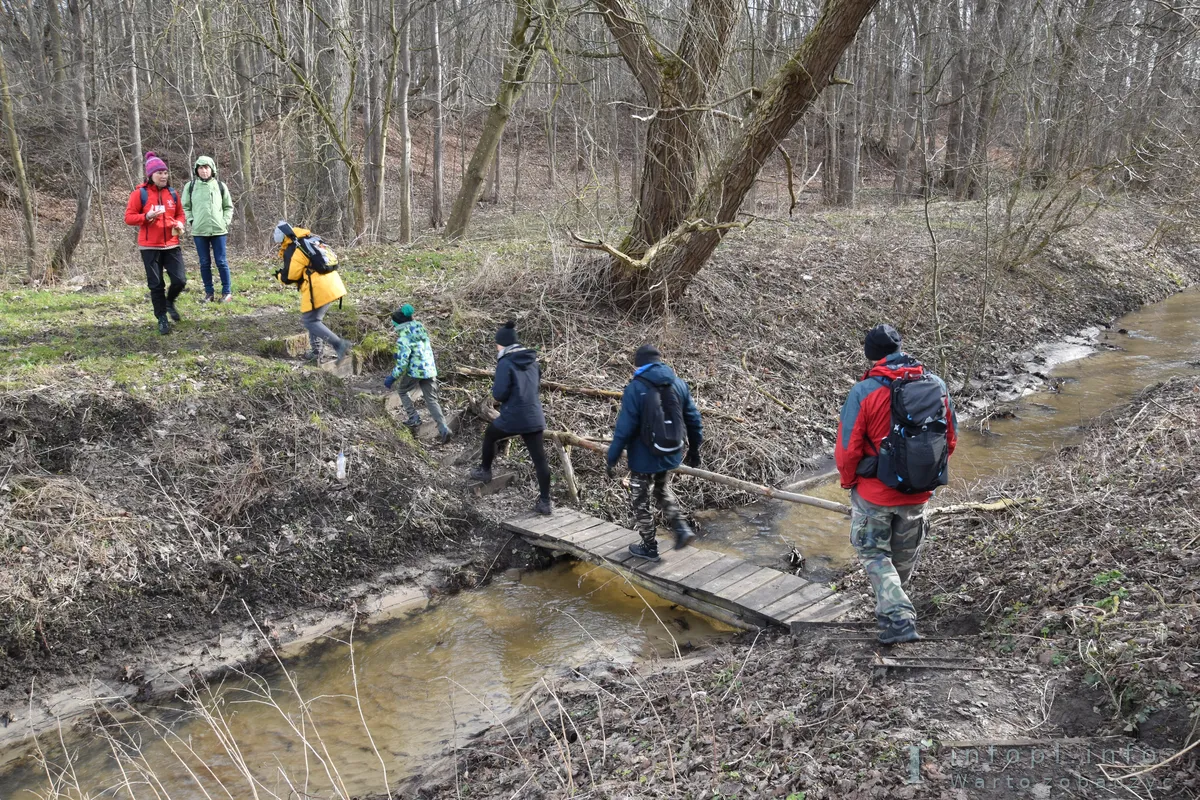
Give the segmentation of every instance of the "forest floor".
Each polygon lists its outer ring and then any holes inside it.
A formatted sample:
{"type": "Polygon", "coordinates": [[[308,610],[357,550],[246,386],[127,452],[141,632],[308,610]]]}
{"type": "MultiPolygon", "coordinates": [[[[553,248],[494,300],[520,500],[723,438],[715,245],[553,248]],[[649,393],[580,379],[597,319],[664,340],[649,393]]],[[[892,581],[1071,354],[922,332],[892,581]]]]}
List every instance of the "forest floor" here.
{"type": "MultiPolygon", "coordinates": [[[[863,329],[887,319],[904,331],[906,349],[936,365],[967,409],[980,413],[1030,381],[1031,349],[1160,299],[1200,278],[1200,256],[1186,244],[1156,238],[1153,220],[1131,208],[1105,209],[1022,265],[997,270],[978,244],[982,209],[973,203],[937,206],[939,337],[934,325],[929,238],[922,207],[821,211],[796,222],[764,221],[730,236],[684,298],[651,321],[612,310],[602,289],[602,264],[545,236],[482,217],[478,235],[463,246],[373,247],[345,252],[348,301],[328,318],[334,329],[358,342],[363,374],[346,381],[279,355],[278,341],[299,331],[296,297],[271,282],[272,259],[235,259],[235,301],[226,305],[200,305],[196,278],[179,304],[184,320],[169,338],[155,334],[143,285],[87,272],[58,288],[13,287],[0,293],[0,711],[19,723],[0,730],[0,743],[28,731],[31,681],[37,696],[100,679],[144,698],[171,687],[149,679],[151,652],[208,653],[182,659],[202,677],[256,651],[221,658],[213,641],[246,638],[250,613],[280,642],[298,635],[297,613],[341,619],[379,592],[414,585],[431,594],[474,586],[506,566],[541,563],[535,550],[490,545],[498,521],[533,501],[531,469],[514,448],[517,489],[480,500],[465,485],[482,424],[465,412],[468,400],[486,393],[487,380],[459,378],[456,367],[490,367],[494,328],[515,316],[524,343],[540,349],[546,379],[579,386],[620,390],[630,373],[629,354],[644,341],[655,341],[696,397],[706,424],[705,463],[713,470],[776,485],[829,456],[842,396],[864,368],[860,342],[863,329]],[[414,438],[389,410],[381,383],[390,361],[389,312],[408,300],[433,334],[447,407],[458,417],[456,440],[444,449],[414,438]],[[332,462],[339,451],[347,453],[352,478],[336,481],[332,462]]],[[[547,391],[544,398],[550,428],[603,436],[616,418],[614,402],[547,391]]],[[[628,506],[619,483],[604,481],[600,458],[580,454],[577,465],[589,511],[624,521],[628,506]]],[[[745,500],[723,488],[687,482],[680,492],[691,510],[745,500]]],[[[1004,595],[986,596],[994,612],[1027,601],[1003,593],[1004,564],[988,562],[983,577],[1004,595]]],[[[832,676],[824,714],[852,715],[845,684],[832,676]]],[[[740,665],[749,655],[733,648],[721,658],[740,665]]],[[[34,714],[50,720],[56,708],[33,704],[34,714]]],[[[1090,586],[1087,562],[1070,575],[1090,586]]]]}

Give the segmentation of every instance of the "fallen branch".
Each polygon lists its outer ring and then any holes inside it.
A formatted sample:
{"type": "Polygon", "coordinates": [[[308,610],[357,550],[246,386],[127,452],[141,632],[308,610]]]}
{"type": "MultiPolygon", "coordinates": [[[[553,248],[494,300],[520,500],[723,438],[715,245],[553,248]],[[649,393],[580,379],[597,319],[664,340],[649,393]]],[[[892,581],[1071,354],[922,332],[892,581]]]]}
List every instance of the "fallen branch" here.
{"type": "MultiPolygon", "coordinates": [[[[620,400],[623,396],[623,392],[619,391],[584,387],[577,387],[550,381],[542,380],[541,388],[564,393],[601,399],[611,399],[620,400]]],[[[457,367],[454,373],[466,377],[486,378],[490,379],[494,377],[494,371],[471,367],[457,367]]],[[[702,415],[747,425],[747,420],[741,417],[710,409],[700,409],[702,415]]]]}
{"type": "Polygon", "coordinates": [[[939,507],[930,510],[926,515],[931,518],[941,516],[965,513],[975,511],[999,512],[1009,510],[1023,505],[1036,503],[1040,502],[1041,498],[1005,498],[991,503],[977,502],[970,502],[939,507]]]}
{"type": "MultiPolygon", "coordinates": [[[[773,499],[778,499],[825,509],[849,516],[851,512],[850,507],[844,504],[819,498],[798,494],[708,471],[681,465],[673,471],[713,482],[773,499]]],[[[545,435],[565,443],[600,453],[607,453],[606,443],[582,438],[568,432],[554,431],[547,431],[545,435]]]]}

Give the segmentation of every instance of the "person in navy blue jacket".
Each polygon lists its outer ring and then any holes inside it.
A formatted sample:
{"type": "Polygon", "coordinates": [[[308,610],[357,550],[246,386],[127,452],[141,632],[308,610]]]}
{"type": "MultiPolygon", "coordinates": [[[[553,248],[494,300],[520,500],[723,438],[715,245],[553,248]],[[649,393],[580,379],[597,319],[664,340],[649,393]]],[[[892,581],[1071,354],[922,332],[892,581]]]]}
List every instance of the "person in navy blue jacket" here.
{"type": "Polygon", "coordinates": [[[497,331],[495,338],[498,356],[492,391],[493,398],[501,404],[499,416],[488,425],[483,438],[481,465],[470,472],[470,478],[486,483],[492,480],[491,467],[499,441],[519,435],[528,449],[536,473],[539,489],[539,499],[534,508],[537,513],[548,515],[553,512],[550,494],[550,471],[544,448],[545,417],[540,398],[540,371],[535,350],[521,346],[518,342],[514,321],[509,321],[497,331]]]}
{"type": "Polygon", "coordinates": [[[682,548],[695,537],[683,516],[669,485],[670,471],[685,463],[692,468],[700,465],[699,451],[704,436],[700,414],[691,397],[689,388],[661,358],[660,351],[654,345],[646,344],[639,348],[634,355],[634,378],[625,387],[612,441],[607,453],[607,470],[611,478],[623,451],[627,451],[632,508],[637,528],[643,543],[631,545],[629,550],[635,555],[653,561],[659,560],[654,520],[650,507],[651,492],[675,538],[675,549],[682,548]],[[678,398],[687,434],[688,446],[685,457],[683,448],[670,452],[653,450],[641,438],[642,410],[646,395],[653,387],[671,386],[678,398]]]}

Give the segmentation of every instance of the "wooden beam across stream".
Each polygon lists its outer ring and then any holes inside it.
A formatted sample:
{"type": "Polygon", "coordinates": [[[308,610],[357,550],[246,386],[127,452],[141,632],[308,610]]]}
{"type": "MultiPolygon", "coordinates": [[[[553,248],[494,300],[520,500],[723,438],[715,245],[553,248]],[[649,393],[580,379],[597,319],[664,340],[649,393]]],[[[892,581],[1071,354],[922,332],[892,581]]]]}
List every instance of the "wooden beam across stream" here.
{"type": "Polygon", "coordinates": [[[617,572],[628,580],[672,602],[739,628],[792,627],[834,622],[852,609],[852,602],[821,584],[694,545],[681,550],[660,549],[661,561],[651,562],[629,553],[629,545],[641,540],[636,532],[571,509],[558,508],[551,516],[527,516],[508,520],[503,526],[536,546],[566,552],[576,558],[617,572]]]}

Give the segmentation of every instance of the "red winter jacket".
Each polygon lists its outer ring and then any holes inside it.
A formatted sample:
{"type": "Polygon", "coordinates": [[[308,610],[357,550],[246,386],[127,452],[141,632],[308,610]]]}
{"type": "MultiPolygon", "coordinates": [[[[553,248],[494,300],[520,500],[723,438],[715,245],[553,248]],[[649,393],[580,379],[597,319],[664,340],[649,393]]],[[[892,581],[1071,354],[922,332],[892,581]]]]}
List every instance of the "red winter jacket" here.
{"type": "MultiPolygon", "coordinates": [[[[887,436],[891,426],[891,396],[890,381],[902,377],[914,377],[925,373],[924,366],[906,354],[897,352],[875,363],[852,389],[841,411],[835,448],[835,460],[843,488],[854,488],[862,499],[877,505],[888,506],[918,505],[928,501],[933,492],[906,494],[888,486],[877,478],[860,476],[855,473],[861,459],[877,454],[879,445],[887,436]]],[[[942,387],[947,413],[947,435],[948,452],[952,454],[956,444],[956,419],[944,382],[937,378],[942,387]]]]}
{"type": "Polygon", "coordinates": [[[157,248],[166,249],[179,246],[179,237],[174,231],[174,226],[185,224],[182,208],[173,195],[170,187],[159,189],[151,181],[131,191],[125,214],[126,225],[139,226],[138,243],[139,248],[157,248]],[[156,205],[164,205],[165,213],[147,222],[145,211],[156,205]],[[141,203],[141,195],[143,188],[146,192],[146,203],[141,203]]]}

